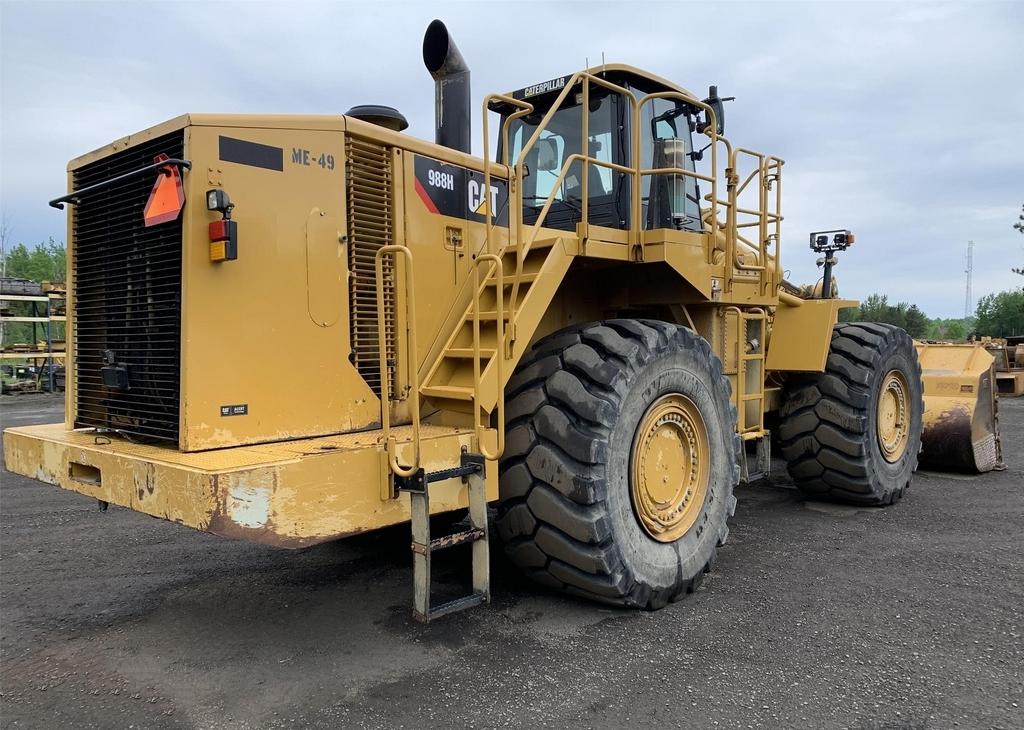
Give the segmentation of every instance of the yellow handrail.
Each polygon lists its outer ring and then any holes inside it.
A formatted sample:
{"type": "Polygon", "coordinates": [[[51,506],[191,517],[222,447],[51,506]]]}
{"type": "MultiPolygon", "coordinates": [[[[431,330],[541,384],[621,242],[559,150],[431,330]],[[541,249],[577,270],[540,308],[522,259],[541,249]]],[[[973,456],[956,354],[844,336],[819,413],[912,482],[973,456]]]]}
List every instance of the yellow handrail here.
{"type": "Polygon", "coordinates": [[[378,249],[375,256],[378,323],[378,340],[381,383],[381,415],[382,431],[387,450],[389,466],[396,475],[403,477],[413,476],[420,469],[420,417],[418,372],[416,360],[417,354],[416,319],[413,257],[409,248],[403,245],[391,244],[378,249]],[[406,356],[409,360],[410,398],[410,410],[412,422],[414,456],[410,466],[404,467],[397,461],[397,442],[391,434],[390,417],[390,384],[387,374],[386,332],[384,291],[383,257],[391,253],[405,258],[406,289],[405,293],[407,336],[406,356]]]}
{"type": "MultiPolygon", "coordinates": [[[[513,113],[503,121],[501,130],[503,155],[508,159],[509,129],[512,122],[534,111],[533,105],[503,94],[489,94],[484,100],[482,109],[484,142],[484,184],[486,193],[485,244],[484,251],[488,254],[493,253],[491,242],[491,232],[493,228],[493,218],[496,212],[490,210],[491,170],[489,128],[489,109],[491,103],[497,101],[519,107],[519,111],[513,113]]],[[[519,216],[521,216],[521,206],[512,205],[514,201],[520,199],[514,195],[520,181],[509,174],[509,235],[511,244],[513,226],[515,230],[517,243],[519,232],[519,216]],[[516,210],[515,227],[513,223],[513,210],[516,210]]]]}
{"type": "Polygon", "coordinates": [[[737,270],[761,272],[762,294],[772,283],[776,289],[781,279],[781,260],[780,253],[781,229],[781,167],[783,162],[778,158],[744,148],[735,148],[730,157],[730,168],[735,171],[738,167],[740,155],[745,155],[754,158],[758,164],[741,184],[730,190],[729,204],[736,214],[752,215],[756,221],[744,224],[736,224],[736,228],[757,226],[758,230],[758,241],[756,246],[737,234],[739,238],[758,250],[760,266],[741,263],[738,258],[738,251],[734,251],[733,265],[737,270]],[[743,208],[738,205],[738,197],[755,178],[758,182],[758,209],[743,208]],[[773,183],[778,183],[774,209],[769,208],[768,193],[773,183]],[[773,275],[770,283],[766,275],[770,271],[773,275]],[[772,251],[768,251],[769,241],[772,245],[772,251]],[[769,226],[773,229],[770,233],[769,226]]]}
{"type": "MultiPolygon", "coordinates": [[[[633,122],[633,157],[639,170],[633,197],[633,220],[639,225],[641,213],[641,204],[639,187],[641,178],[656,174],[680,174],[710,183],[712,189],[704,197],[711,205],[709,244],[707,254],[709,262],[713,244],[719,231],[718,210],[719,201],[718,190],[718,144],[724,144],[728,158],[732,158],[732,148],[729,140],[717,134],[717,118],[713,108],[691,96],[675,91],[662,91],[648,94],[640,99],[634,109],[633,122]],[[703,131],[710,141],[711,163],[711,176],[705,176],[693,171],[677,168],[644,169],[640,167],[640,118],[643,105],[657,99],[666,99],[680,101],[687,105],[704,111],[709,124],[703,131]]],[[[725,234],[727,250],[726,255],[727,260],[732,260],[732,252],[735,247],[733,220],[728,209],[725,234]]],[[[727,183],[731,178],[731,169],[726,169],[727,183]]],[[[727,288],[730,282],[727,274],[727,288]]]]}
{"type": "MultiPolygon", "coordinates": [[[[504,388],[503,370],[504,362],[504,291],[503,264],[500,255],[485,253],[477,257],[474,263],[473,339],[474,389],[474,429],[479,451],[487,460],[498,460],[504,452],[505,426],[505,405],[502,393],[504,388]],[[480,333],[480,264],[485,261],[493,263],[497,287],[496,308],[496,333],[494,359],[496,371],[496,381],[499,394],[497,401],[497,440],[495,452],[488,452],[483,441],[483,425],[481,421],[479,400],[482,387],[480,333]]],[[[485,281],[491,276],[489,271],[485,281]]]]}

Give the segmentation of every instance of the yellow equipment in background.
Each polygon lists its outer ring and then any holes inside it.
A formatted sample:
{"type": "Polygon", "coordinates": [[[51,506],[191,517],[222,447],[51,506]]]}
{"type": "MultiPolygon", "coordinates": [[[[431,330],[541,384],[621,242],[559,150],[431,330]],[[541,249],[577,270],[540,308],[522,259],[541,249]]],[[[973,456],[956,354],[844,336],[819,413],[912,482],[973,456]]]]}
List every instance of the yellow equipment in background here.
{"type": "Polygon", "coordinates": [[[922,440],[921,465],[930,469],[982,472],[1003,468],[998,422],[998,396],[994,387],[995,375],[994,359],[983,345],[974,343],[963,344],[915,342],[922,369],[925,404],[922,440]]]}
{"type": "Polygon", "coordinates": [[[1024,336],[1017,336],[1006,338],[981,337],[980,342],[995,360],[996,389],[1000,396],[1007,397],[1017,397],[1024,396],[1024,336]]]}

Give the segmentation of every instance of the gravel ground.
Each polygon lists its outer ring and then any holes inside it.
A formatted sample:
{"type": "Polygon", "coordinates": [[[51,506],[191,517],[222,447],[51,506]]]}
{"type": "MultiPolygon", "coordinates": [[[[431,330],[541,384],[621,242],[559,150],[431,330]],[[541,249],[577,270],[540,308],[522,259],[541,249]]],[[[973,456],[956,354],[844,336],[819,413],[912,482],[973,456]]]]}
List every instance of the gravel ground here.
{"type": "MultiPolygon", "coordinates": [[[[0,658],[0,716],[4,727],[233,728],[320,727],[612,727],[625,726],[868,728],[1024,728],[1024,398],[1001,403],[1006,471],[975,477],[919,473],[905,501],[889,509],[861,509],[804,501],[790,487],[778,463],[770,485],[742,488],[729,542],[702,588],[686,600],[655,613],[611,610],[546,592],[525,582],[495,556],[493,605],[422,626],[410,618],[411,574],[407,533],[398,529],[293,553],[225,540],[121,509],[100,513],[92,500],[4,472],[0,489],[0,658]]],[[[0,399],[4,426],[61,420],[62,404],[49,396],[0,399]]]]}

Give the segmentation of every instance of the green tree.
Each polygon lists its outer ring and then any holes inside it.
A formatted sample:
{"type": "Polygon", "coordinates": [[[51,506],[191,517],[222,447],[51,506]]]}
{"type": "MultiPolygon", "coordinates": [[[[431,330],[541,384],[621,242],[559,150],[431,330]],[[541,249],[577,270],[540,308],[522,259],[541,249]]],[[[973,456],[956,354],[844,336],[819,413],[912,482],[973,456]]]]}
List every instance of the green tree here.
{"type": "Polygon", "coordinates": [[[1024,334],[1024,288],[985,295],[977,303],[975,329],[978,334],[996,337],[1005,337],[1024,334]]]}
{"type": "Polygon", "coordinates": [[[946,319],[936,318],[931,321],[927,330],[926,338],[933,340],[946,340],[961,341],[966,339],[967,333],[971,326],[971,321],[964,319],[946,319]]]}
{"type": "Polygon", "coordinates": [[[896,324],[902,324],[891,320],[895,318],[895,308],[889,305],[887,295],[881,295],[876,293],[870,295],[861,303],[858,318],[861,321],[865,321],[896,324]]]}
{"type": "Polygon", "coordinates": [[[912,337],[920,339],[926,335],[929,327],[930,322],[927,316],[915,305],[911,305],[906,309],[905,316],[905,329],[912,337]]]}
{"type": "Polygon", "coordinates": [[[51,238],[46,242],[30,248],[23,243],[17,244],[4,253],[3,268],[6,277],[27,279],[38,282],[64,282],[66,277],[66,250],[64,244],[56,242],[51,238]]]}
{"type": "Polygon", "coordinates": [[[840,321],[860,321],[890,324],[903,328],[913,337],[920,338],[927,337],[931,326],[931,321],[917,305],[901,302],[894,305],[890,304],[887,296],[875,293],[867,297],[856,310],[840,310],[840,321]]]}
{"type": "Polygon", "coordinates": [[[946,327],[945,332],[945,339],[948,339],[957,341],[966,339],[967,333],[967,329],[962,320],[951,320],[946,327]]]}

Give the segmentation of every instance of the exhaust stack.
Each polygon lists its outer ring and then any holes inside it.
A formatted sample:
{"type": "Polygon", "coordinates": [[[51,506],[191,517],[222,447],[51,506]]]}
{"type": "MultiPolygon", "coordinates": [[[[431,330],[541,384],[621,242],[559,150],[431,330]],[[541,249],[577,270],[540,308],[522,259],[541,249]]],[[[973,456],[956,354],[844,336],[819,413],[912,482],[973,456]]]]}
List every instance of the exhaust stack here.
{"type": "Polygon", "coordinates": [[[427,28],[423,42],[423,58],[425,66],[435,81],[435,143],[466,153],[471,153],[471,98],[470,71],[444,23],[435,19],[427,28]]]}

